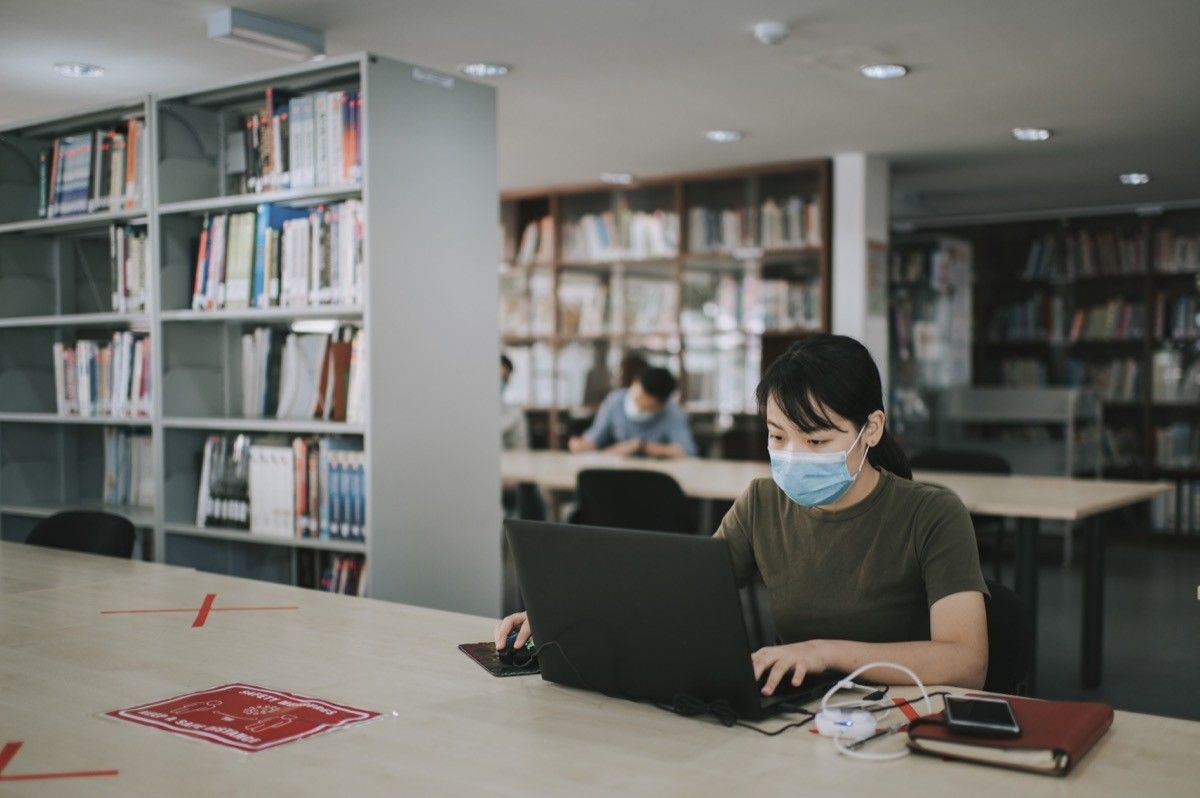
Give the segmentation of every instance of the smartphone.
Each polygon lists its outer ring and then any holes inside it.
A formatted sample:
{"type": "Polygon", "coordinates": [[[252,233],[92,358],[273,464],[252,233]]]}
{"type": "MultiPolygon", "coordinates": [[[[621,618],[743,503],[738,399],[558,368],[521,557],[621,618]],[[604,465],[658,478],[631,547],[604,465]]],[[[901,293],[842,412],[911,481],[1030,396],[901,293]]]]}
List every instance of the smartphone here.
{"type": "Polygon", "coordinates": [[[965,734],[997,736],[1019,736],[1021,730],[1011,706],[1006,700],[995,698],[966,698],[947,695],[945,699],[945,713],[947,724],[952,731],[965,734]]]}

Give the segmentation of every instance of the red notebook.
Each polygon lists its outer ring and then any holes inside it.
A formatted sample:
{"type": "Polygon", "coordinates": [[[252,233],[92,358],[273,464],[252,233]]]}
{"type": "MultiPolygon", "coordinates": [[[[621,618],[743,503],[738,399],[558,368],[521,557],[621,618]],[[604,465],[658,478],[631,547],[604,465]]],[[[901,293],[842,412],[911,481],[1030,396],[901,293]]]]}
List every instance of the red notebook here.
{"type": "Polygon", "coordinates": [[[959,734],[936,722],[944,720],[944,712],[929,717],[930,723],[916,723],[909,730],[909,746],[916,752],[955,759],[1051,775],[1065,775],[1095,744],[1113,723],[1114,713],[1110,706],[1098,703],[1041,700],[1006,696],[1022,730],[1018,737],[989,737],[959,734]]]}

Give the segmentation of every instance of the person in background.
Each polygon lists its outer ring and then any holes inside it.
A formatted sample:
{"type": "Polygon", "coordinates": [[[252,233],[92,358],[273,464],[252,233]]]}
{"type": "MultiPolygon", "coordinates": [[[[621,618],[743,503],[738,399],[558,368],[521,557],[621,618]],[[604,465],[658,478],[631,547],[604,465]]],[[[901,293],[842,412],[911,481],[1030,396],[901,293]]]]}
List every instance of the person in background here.
{"type": "Polygon", "coordinates": [[[591,427],[582,435],[571,438],[568,443],[570,451],[578,453],[600,449],[622,455],[642,454],[654,457],[673,457],[694,456],[697,451],[685,411],[671,398],[677,386],[676,380],[665,368],[647,368],[634,378],[629,388],[613,390],[604,400],[591,427]]]}
{"type": "Polygon", "coordinates": [[[501,404],[501,425],[502,449],[507,451],[516,450],[525,450],[529,448],[529,436],[527,422],[523,408],[505,402],[503,396],[513,372],[513,363],[506,355],[500,355],[501,404]]]}
{"type": "Polygon", "coordinates": [[[645,371],[651,367],[642,355],[635,352],[631,352],[623,357],[619,366],[620,372],[620,386],[627,389],[631,387],[634,381],[645,371]]]}

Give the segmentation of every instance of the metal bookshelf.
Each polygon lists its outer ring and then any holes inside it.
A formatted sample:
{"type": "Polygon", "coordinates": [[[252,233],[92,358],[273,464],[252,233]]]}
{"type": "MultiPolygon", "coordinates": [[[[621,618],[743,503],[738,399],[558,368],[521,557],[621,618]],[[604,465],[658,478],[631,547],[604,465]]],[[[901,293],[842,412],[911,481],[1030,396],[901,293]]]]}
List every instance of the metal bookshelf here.
{"type": "Polygon", "coordinates": [[[0,131],[0,365],[0,538],[22,540],[39,518],[70,507],[104,508],[130,517],[143,531],[143,551],[155,560],[248,577],[285,581],[296,574],[299,553],[365,554],[369,562],[369,596],[461,611],[494,615],[500,603],[498,408],[478,397],[496,396],[496,323],[497,281],[484,279],[496,250],[495,90],[456,77],[430,82],[426,69],[360,52],[228,82],[23,124],[0,131]],[[363,305],[193,311],[189,305],[196,237],[205,213],[252,209],[261,203],[309,206],[353,198],[364,203],[367,274],[363,305]],[[194,525],[200,461],[206,436],[220,432],[272,435],[335,435],[361,440],[367,457],[367,541],[276,538],[194,525]],[[249,194],[228,193],[226,146],[238,115],[260,104],[268,86],[298,94],[351,88],[362,95],[362,176],[357,183],[249,194]],[[282,328],[320,320],[359,325],[366,332],[367,410],[362,423],[240,417],[240,353],[232,344],[244,330],[261,325],[282,328]],[[107,126],[134,115],[145,119],[146,184],[140,208],[47,219],[37,218],[37,153],[55,136],[107,126]],[[152,413],[146,418],[76,417],[56,413],[50,350],[54,341],[73,341],[76,328],[139,329],[152,336],[152,413]],[[110,313],[104,289],[89,297],[75,285],[93,255],[107,272],[107,227],[130,222],[146,224],[150,278],[148,307],[143,313],[110,313]],[[149,429],[154,455],[156,505],[149,508],[107,507],[99,501],[104,459],[96,455],[103,426],[149,429]]]}

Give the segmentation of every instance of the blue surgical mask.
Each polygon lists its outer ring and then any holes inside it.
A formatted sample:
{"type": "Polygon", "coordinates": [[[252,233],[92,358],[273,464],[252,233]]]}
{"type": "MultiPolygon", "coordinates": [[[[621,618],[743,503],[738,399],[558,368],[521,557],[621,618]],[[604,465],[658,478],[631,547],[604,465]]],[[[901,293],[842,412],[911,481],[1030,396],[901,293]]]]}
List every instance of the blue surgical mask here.
{"type": "Polygon", "coordinates": [[[805,507],[828,505],[838,500],[847,492],[859,475],[866,461],[865,456],[853,475],[849,472],[847,460],[849,453],[854,450],[862,436],[863,430],[859,434],[847,451],[824,453],[798,452],[783,450],[769,450],[773,478],[778,487],[794,502],[805,507]]]}
{"type": "Polygon", "coordinates": [[[640,423],[648,421],[656,415],[656,413],[640,409],[631,393],[627,391],[624,400],[624,414],[629,421],[636,423],[640,423]]]}

